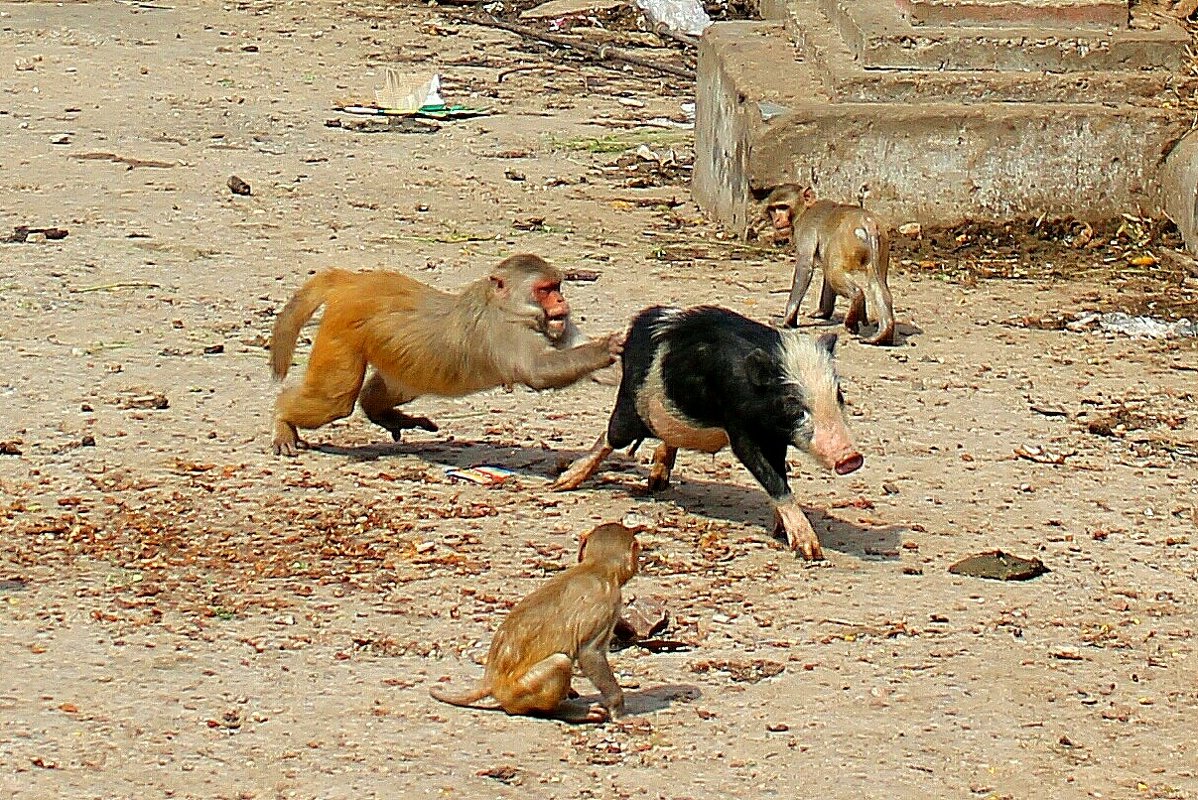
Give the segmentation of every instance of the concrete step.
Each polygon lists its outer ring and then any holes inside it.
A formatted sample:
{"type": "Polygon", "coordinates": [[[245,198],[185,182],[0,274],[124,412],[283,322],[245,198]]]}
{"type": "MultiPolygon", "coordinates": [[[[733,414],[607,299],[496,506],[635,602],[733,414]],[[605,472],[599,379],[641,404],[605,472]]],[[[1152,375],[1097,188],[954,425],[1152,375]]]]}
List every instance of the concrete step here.
{"type": "Polygon", "coordinates": [[[784,182],[815,183],[818,194],[850,201],[862,184],[870,184],[870,207],[891,220],[952,224],[968,218],[996,220],[1043,213],[1101,220],[1131,209],[1160,207],[1162,158],[1189,128],[1189,116],[1172,109],[1091,103],[927,102],[830,102],[828,86],[805,48],[796,54],[777,23],[736,22],[714,24],[702,37],[699,52],[694,196],[709,213],[735,229],[744,231],[752,195],[784,182]]]}
{"type": "MultiPolygon", "coordinates": [[[[1158,107],[1191,95],[1198,85],[1198,80],[1162,70],[1130,71],[1099,71],[1060,73],[966,70],[946,71],[865,69],[854,57],[823,10],[820,0],[763,0],[760,11],[765,18],[782,20],[800,55],[820,73],[819,79],[836,101],[877,102],[921,102],[931,100],[948,100],[965,103],[984,102],[1074,102],[1081,97],[1092,103],[1131,104],[1158,107]]],[[[782,66],[773,71],[787,71],[782,66]]]]}
{"type": "Polygon", "coordinates": [[[925,26],[1006,27],[1041,26],[1067,24],[1075,28],[1097,28],[1118,29],[1128,27],[1129,7],[1127,0],[896,0],[900,11],[913,26],[925,26]]]}
{"type": "Polygon", "coordinates": [[[822,8],[838,29],[851,53],[863,67],[877,69],[1048,71],[1057,72],[1088,70],[1179,70],[1189,36],[1178,21],[1159,16],[1150,17],[1154,29],[1101,30],[1039,26],[1005,27],[916,26],[903,16],[898,6],[889,0],[821,0],[822,8]]]}

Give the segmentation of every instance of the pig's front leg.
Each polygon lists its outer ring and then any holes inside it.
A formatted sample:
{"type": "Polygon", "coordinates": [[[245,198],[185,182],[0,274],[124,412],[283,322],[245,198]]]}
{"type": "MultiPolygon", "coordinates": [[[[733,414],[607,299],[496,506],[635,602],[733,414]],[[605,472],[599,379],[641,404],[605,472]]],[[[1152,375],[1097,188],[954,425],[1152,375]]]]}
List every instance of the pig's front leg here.
{"type": "Polygon", "coordinates": [[[824,558],[818,538],[804,511],[796,500],[792,496],[784,502],[775,501],[775,535],[784,531],[791,548],[807,560],[820,560],[824,558]]]}
{"type": "Polygon", "coordinates": [[[816,560],[824,558],[817,535],[789,488],[786,476],[786,443],[762,445],[744,433],[729,430],[730,445],[738,458],[749,470],[771,497],[775,507],[775,535],[780,531],[785,532],[789,546],[806,560],[816,560]]]}

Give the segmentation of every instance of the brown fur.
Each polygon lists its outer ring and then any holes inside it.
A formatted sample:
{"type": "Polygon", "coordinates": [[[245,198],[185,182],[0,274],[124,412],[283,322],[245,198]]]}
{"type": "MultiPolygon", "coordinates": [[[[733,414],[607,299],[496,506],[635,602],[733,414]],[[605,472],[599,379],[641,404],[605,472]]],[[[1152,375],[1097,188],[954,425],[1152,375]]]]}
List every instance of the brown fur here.
{"type": "Polygon", "coordinates": [[[621,588],[639,569],[639,546],[632,531],[617,523],[599,525],[582,539],[579,563],[553,578],[518,603],[501,624],[491,644],[483,680],[475,689],[455,695],[434,686],[429,693],[441,702],[468,707],[489,696],[508,714],[538,714],[576,722],[596,722],[623,715],[624,697],[605,656],[622,606],[621,588]],[[580,709],[565,702],[570,694],[572,667],[575,662],[602,694],[601,708],[580,709]]]}
{"type": "Polygon", "coordinates": [[[827,319],[832,315],[837,296],[847,298],[851,304],[844,321],[847,330],[856,333],[868,310],[878,325],[877,334],[864,341],[868,344],[893,344],[895,333],[893,301],[888,285],[889,243],[887,232],[874,216],[860,207],[816,199],[811,189],[793,184],[784,184],[772,190],[765,203],[765,214],[778,231],[790,230],[795,249],[796,268],[783,322],[788,327],[796,327],[799,307],[810,284],[815,264],[819,264],[824,274],[817,317],[827,319]]]}
{"type": "Polygon", "coordinates": [[[381,271],[355,273],[333,268],[310,279],[283,308],[276,321],[271,340],[271,369],[277,380],[286,377],[300,329],[322,304],[325,308],[302,384],[281,391],[276,404],[274,452],[294,456],[299,442],[297,428],[313,429],[350,414],[356,399],[369,418],[398,437],[405,428],[438,429],[428,418],[407,416],[396,408],[423,394],[455,397],[502,385],[523,384],[535,389],[560,388],[612,363],[621,350],[622,337],[615,335],[587,341],[571,322],[568,305],[560,293],[561,273],[536,255],[511,256],[457,294],[440,291],[401,274],[381,271]],[[376,370],[363,384],[368,363],[376,370]]]}

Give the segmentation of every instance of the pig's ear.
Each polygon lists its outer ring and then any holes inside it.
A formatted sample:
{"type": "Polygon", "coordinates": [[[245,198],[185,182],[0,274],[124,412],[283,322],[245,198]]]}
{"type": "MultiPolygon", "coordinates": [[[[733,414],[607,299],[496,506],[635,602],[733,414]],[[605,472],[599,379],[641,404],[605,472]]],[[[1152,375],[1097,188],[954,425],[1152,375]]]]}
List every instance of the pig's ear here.
{"type": "Polygon", "coordinates": [[[749,354],[745,360],[745,367],[748,380],[754,386],[761,388],[770,386],[775,383],[775,370],[771,358],[764,350],[756,349],[749,354]]]}
{"type": "Polygon", "coordinates": [[[837,333],[827,333],[819,336],[816,340],[817,346],[825,351],[829,356],[834,355],[835,349],[837,342],[837,333]]]}

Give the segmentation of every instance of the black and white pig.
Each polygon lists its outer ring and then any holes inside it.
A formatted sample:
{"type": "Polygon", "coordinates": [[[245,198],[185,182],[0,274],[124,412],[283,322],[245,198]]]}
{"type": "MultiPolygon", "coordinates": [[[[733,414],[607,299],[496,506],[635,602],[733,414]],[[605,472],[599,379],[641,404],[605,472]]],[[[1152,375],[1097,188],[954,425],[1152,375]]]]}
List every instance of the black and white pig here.
{"type": "Polygon", "coordinates": [[[703,306],[687,309],[652,307],[640,312],[631,324],[622,358],[622,378],[606,434],[600,437],[589,454],[572,464],[552,485],[555,490],[577,489],[613,450],[631,445],[633,452],[645,438],[659,438],[649,478],[650,491],[667,487],[678,448],[713,453],[728,445],[774,500],[776,533],[784,531],[791,547],[807,559],[823,558],[817,535],[788,487],[786,458],[788,445],[794,445],[837,474],[846,475],[863,466],[863,456],[852,446],[843,411],[844,402],[833,360],[835,333],[813,339],[795,331],[779,331],[724,308],[703,306]]]}

